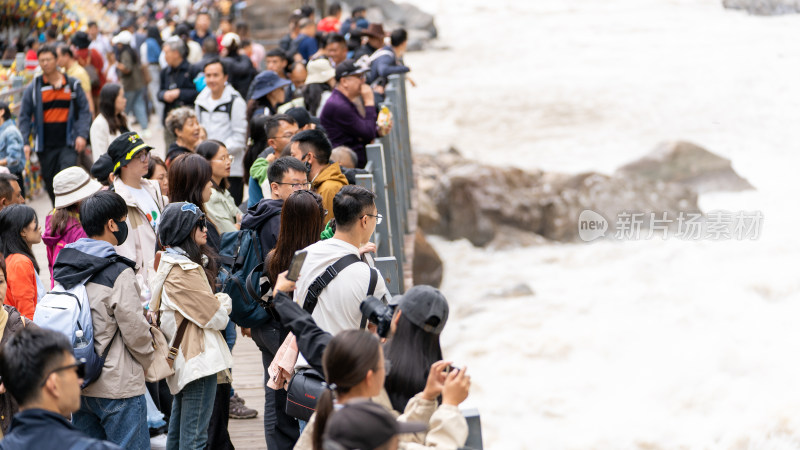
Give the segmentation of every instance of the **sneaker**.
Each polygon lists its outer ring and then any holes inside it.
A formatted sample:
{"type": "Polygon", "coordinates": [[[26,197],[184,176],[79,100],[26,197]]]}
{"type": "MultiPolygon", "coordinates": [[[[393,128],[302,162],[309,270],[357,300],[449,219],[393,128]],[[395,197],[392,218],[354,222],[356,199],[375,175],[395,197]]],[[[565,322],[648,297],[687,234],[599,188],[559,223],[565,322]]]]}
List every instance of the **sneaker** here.
{"type": "Polygon", "coordinates": [[[161,434],[155,437],[151,437],[150,442],[151,450],[166,450],[167,436],[166,434],[161,434]]]}
{"type": "Polygon", "coordinates": [[[236,396],[230,399],[229,413],[229,417],[233,419],[251,419],[257,417],[258,413],[256,410],[247,407],[242,403],[236,400],[236,396]]]}
{"type": "Polygon", "coordinates": [[[246,402],[243,398],[239,397],[238,393],[233,393],[235,394],[231,397],[231,401],[234,402],[236,402],[245,406],[246,402]]]}

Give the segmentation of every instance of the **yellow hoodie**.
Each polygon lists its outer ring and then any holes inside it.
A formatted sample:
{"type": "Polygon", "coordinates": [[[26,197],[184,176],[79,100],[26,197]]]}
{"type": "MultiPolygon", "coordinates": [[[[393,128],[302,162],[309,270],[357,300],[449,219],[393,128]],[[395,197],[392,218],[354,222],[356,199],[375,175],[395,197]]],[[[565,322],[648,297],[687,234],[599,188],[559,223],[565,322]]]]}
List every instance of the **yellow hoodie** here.
{"type": "Polygon", "coordinates": [[[326,223],[333,218],[333,198],[343,186],[348,185],[348,182],[345,176],[341,171],[339,164],[334,162],[325,167],[312,181],[312,189],[322,197],[323,206],[327,211],[324,221],[326,223]]]}

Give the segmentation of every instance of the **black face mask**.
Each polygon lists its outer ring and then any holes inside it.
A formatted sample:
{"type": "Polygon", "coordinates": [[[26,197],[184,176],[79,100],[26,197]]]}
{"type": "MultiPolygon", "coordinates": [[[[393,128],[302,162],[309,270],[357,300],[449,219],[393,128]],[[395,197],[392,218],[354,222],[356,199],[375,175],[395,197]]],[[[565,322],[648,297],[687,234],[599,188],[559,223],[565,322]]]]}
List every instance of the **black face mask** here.
{"type": "Polygon", "coordinates": [[[126,241],[128,234],[128,227],[126,222],[121,222],[114,220],[118,227],[118,231],[114,231],[112,232],[118,242],[117,245],[122,245],[126,241]]]}
{"type": "MultiPolygon", "coordinates": [[[[309,157],[309,161],[305,161],[304,164],[306,168],[307,173],[310,173],[312,164],[311,166],[310,158],[309,157]]],[[[306,155],[307,156],[310,154],[308,153],[306,155]]],[[[305,160],[305,155],[304,157],[305,160]]]]}

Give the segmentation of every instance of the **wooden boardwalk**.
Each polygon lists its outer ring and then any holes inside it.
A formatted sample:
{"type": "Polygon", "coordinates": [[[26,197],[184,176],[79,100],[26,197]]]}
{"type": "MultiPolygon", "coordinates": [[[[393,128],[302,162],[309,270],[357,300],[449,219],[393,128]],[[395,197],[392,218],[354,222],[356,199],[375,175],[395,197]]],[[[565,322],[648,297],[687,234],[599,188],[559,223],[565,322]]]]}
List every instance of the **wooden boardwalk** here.
{"type": "Polygon", "coordinates": [[[259,414],[255,419],[240,420],[230,419],[229,424],[229,431],[233,444],[237,450],[266,449],[263,424],[264,392],[263,380],[264,372],[261,357],[261,352],[251,338],[241,336],[239,329],[237,329],[237,340],[234,348],[233,387],[240,397],[244,399],[248,407],[258,410],[259,414]]]}

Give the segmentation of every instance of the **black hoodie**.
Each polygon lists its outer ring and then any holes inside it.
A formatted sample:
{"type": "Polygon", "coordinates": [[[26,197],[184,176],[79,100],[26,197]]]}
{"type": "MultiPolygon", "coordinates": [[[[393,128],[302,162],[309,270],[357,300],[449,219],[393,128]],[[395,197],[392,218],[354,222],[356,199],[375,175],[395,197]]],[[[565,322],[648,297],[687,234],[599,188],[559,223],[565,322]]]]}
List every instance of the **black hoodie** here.
{"type": "Polygon", "coordinates": [[[249,208],[241,223],[241,228],[255,230],[259,235],[259,239],[261,247],[262,261],[266,256],[276,245],[280,227],[280,217],[283,200],[277,199],[262,199],[255,205],[249,208]]]}

